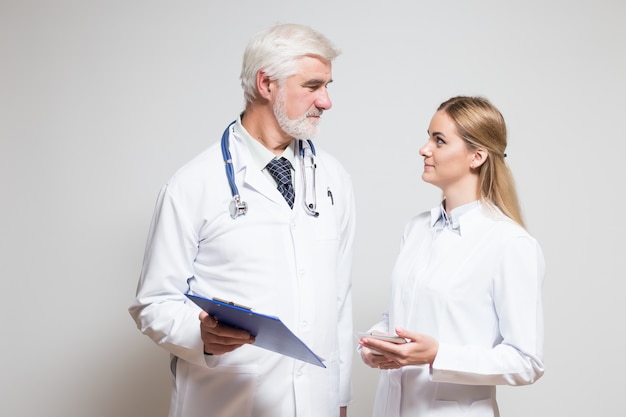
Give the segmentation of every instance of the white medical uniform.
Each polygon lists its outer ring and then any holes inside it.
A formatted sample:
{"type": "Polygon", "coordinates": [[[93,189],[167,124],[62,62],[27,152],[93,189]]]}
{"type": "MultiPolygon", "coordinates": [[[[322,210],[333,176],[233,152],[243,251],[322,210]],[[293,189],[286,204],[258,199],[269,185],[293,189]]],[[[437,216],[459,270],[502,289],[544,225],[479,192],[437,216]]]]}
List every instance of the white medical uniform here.
{"type": "Polygon", "coordinates": [[[399,255],[392,276],[391,304],[382,321],[373,328],[393,332],[396,326],[412,331],[431,335],[439,341],[439,351],[432,366],[408,366],[395,370],[381,371],[374,407],[374,417],[498,416],[495,385],[530,385],[543,375],[543,316],[541,291],[544,277],[544,258],[539,244],[521,227],[496,210],[475,202],[451,211],[449,220],[441,206],[413,218],[406,226],[399,255]]]}
{"type": "Polygon", "coordinates": [[[242,138],[246,133],[239,119],[230,129],[230,147],[239,194],[249,207],[248,213],[233,220],[228,212],[232,198],[219,143],[215,144],[179,170],[161,190],[152,221],[136,298],[129,310],[141,331],[171,353],[171,369],[173,377],[170,417],[224,417],[339,416],[339,407],[351,401],[350,375],[354,345],[352,333],[351,267],[354,233],[354,197],[350,178],[339,162],[321,149],[317,149],[317,208],[320,217],[309,216],[303,209],[301,164],[294,158],[296,201],[292,210],[271,181],[260,170],[250,168],[250,154],[242,138]],[[249,344],[229,353],[211,356],[204,354],[199,327],[199,308],[184,296],[189,291],[208,298],[218,297],[251,307],[259,313],[276,316],[315,353],[325,360],[325,369],[249,344]]]}

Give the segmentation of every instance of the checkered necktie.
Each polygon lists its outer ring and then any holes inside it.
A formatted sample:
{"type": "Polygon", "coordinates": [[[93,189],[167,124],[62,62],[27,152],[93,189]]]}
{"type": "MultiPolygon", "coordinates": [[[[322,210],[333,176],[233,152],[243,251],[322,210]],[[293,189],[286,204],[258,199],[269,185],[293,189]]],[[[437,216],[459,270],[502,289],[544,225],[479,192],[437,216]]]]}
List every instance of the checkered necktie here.
{"type": "Polygon", "coordinates": [[[267,168],[270,173],[277,182],[277,188],[281,193],[291,208],[293,208],[295,193],[291,178],[291,165],[289,161],[283,157],[279,159],[274,159],[267,164],[267,168]]]}

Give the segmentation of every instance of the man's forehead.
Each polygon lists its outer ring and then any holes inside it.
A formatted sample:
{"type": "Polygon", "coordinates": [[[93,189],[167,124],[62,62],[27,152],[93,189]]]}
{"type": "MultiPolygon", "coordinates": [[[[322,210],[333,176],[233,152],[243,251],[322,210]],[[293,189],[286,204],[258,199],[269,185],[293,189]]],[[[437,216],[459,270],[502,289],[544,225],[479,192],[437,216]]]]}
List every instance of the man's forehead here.
{"type": "Polygon", "coordinates": [[[332,64],[328,61],[322,58],[315,56],[305,56],[298,59],[298,72],[291,77],[297,78],[301,82],[313,84],[326,84],[332,82],[332,64]]]}

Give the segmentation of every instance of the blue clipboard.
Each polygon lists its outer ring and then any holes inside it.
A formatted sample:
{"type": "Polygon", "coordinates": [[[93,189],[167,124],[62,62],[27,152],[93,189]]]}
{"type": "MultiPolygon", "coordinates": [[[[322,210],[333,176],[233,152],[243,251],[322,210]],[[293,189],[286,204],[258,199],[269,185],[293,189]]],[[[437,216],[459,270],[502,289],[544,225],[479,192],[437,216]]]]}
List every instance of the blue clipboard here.
{"type": "Polygon", "coordinates": [[[205,311],[216,318],[220,323],[246,330],[256,338],[254,345],[287,356],[325,368],[321,358],[311,351],[311,349],[286,327],[278,317],[266,315],[254,312],[250,308],[220,299],[210,299],[191,294],[185,294],[188,298],[205,311]]]}

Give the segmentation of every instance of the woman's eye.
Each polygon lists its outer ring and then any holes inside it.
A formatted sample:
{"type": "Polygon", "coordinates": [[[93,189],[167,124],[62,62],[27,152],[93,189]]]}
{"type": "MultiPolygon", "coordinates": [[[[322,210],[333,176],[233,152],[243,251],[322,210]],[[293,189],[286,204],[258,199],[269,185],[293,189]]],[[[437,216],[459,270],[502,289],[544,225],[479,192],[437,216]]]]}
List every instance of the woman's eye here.
{"type": "Polygon", "coordinates": [[[440,137],[436,137],[435,139],[437,144],[445,144],[445,141],[440,137]]]}

